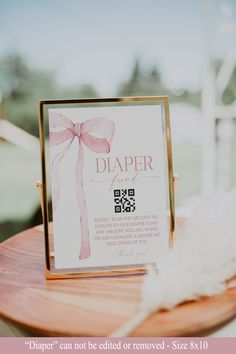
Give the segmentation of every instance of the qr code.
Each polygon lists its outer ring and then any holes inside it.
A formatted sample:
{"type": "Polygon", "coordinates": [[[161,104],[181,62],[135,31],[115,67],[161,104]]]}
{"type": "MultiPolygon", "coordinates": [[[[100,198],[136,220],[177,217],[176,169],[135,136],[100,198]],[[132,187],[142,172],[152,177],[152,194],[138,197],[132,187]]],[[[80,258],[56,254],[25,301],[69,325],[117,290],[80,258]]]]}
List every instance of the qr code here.
{"type": "Polygon", "coordinates": [[[114,200],[115,206],[114,204],[115,213],[134,212],[136,207],[135,206],[135,190],[133,189],[115,189],[114,192],[114,200]]]}

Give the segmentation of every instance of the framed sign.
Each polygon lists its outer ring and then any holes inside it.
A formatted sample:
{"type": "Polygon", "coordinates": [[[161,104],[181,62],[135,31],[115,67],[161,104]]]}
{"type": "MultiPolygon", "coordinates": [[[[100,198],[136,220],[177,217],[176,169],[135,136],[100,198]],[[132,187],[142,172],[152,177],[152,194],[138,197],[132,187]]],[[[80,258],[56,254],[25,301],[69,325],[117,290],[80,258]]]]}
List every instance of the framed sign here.
{"type": "Polygon", "coordinates": [[[173,234],[175,225],[173,176],[168,97],[139,97],[96,99],[52,100],[40,101],[39,106],[42,177],[42,208],[44,224],[46,259],[46,275],[48,279],[78,276],[110,275],[143,272],[147,264],[156,263],[163,257],[173,242],[173,234]],[[49,215],[52,215],[53,231],[49,231],[49,215]],[[48,204],[51,196],[53,202],[48,204]]]}

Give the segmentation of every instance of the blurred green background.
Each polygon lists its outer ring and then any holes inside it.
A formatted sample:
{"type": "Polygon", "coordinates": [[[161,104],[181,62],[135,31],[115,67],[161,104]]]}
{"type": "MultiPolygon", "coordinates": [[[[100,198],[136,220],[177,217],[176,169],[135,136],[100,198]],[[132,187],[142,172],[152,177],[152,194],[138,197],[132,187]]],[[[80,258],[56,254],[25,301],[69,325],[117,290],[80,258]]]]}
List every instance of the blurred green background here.
{"type": "MultiPolygon", "coordinates": [[[[90,97],[95,97],[99,94],[93,86],[87,83],[77,87],[68,87],[59,89],[56,83],[54,72],[31,69],[23,57],[17,54],[10,54],[0,60],[0,79],[1,87],[5,90],[4,94],[6,98],[2,102],[1,113],[3,117],[34,136],[38,137],[37,101],[40,97],[53,98],[90,97]]],[[[36,187],[36,182],[41,176],[40,166],[39,149],[32,149],[26,150],[6,141],[2,140],[0,146],[1,175],[0,173],[1,198],[0,235],[2,240],[24,229],[40,222],[41,218],[39,208],[39,196],[36,187]]],[[[171,102],[190,102],[200,106],[200,92],[189,93],[187,90],[176,96],[163,85],[160,74],[157,68],[151,68],[149,74],[143,74],[138,59],[134,63],[128,80],[121,84],[117,91],[117,95],[121,96],[134,95],[169,95],[171,102]]],[[[178,144],[175,150],[175,166],[177,170],[181,170],[187,161],[193,161],[191,175],[194,169],[195,179],[190,178],[186,169],[186,182],[185,187],[179,189],[179,198],[200,192],[199,177],[201,152],[199,146],[191,145],[191,149],[186,149],[184,145],[178,144]]]]}
{"type": "MultiPolygon", "coordinates": [[[[161,1],[127,1],[126,7],[103,0],[97,4],[93,2],[73,1],[52,3],[44,0],[40,6],[26,0],[21,2],[21,11],[18,2],[13,0],[8,2],[4,0],[0,4],[0,27],[5,26],[0,44],[0,241],[41,222],[38,192],[36,188],[36,181],[41,177],[40,168],[39,144],[34,138],[28,148],[7,138],[1,139],[6,134],[3,122],[9,122],[20,128],[34,137],[38,138],[37,100],[45,98],[76,98],[110,96],[168,95],[170,100],[174,163],[174,169],[180,176],[177,191],[177,206],[187,198],[200,194],[202,190],[202,134],[203,126],[202,83],[204,79],[205,36],[203,19],[204,15],[204,1],[183,1],[180,6],[179,1],[168,1],[169,11],[165,9],[161,1]],[[37,10],[41,12],[42,24],[36,24],[37,10]],[[103,34],[96,38],[96,31],[103,34]],[[25,22],[29,14],[29,24],[25,22]],[[65,10],[68,16],[62,17],[65,10]],[[93,18],[94,29],[90,23],[93,18]],[[66,79],[62,81],[61,72],[66,79]],[[189,18],[185,18],[187,9],[189,18]],[[80,62],[82,55],[84,61],[80,62]],[[188,23],[183,23],[184,18],[188,23]],[[122,33],[128,34],[122,37],[122,33]]],[[[235,42],[235,33],[228,39],[219,34],[217,44],[218,50],[212,52],[210,59],[211,68],[216,78],[222,67],[225,57],[235,42]]],[[[225,107],[235,106],[236,98],[236,68],[235,63],[220,98],[216,96],[216,101],[225,107]]],[[[235,114],[233,114],[232,134],[229,147],[226,153],[231,163],[230,178],[230,188],[236,185],[236,166],[235,162],[236,146],[235,114]]],[[[221,15],[233,21],[234,2],[215,0],[213,4],[212,19],[217,23],[221,15]]],[[[217,148],[219,137],[216,133],[215,139],[217,148]]],[[[11,126],[6,132],[11,136],[11,126]]],[[[218,120],[214,122],[217,128],[218,120]]],[[[216,148],[216,161],[218,152],[216,148]]]]}

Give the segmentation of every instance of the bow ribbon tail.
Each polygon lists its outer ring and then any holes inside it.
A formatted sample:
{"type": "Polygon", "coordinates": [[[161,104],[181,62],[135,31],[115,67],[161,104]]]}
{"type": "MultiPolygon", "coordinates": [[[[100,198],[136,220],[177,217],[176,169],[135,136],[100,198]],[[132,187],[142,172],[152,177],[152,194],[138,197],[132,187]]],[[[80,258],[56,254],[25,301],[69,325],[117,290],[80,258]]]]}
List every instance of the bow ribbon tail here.
{"type": "Polygon", "coordinates": [[[53,183],[52,194],[52,198],[53,212],[55,213],[60,197],[61,192],[60,185],[60,180],[59,171],[58,169],[60,161],[59,156],[57,156],[53,159],[52,168],[52,175],[53,183]]]}
{"type": "Polygon", "coordinates": [[[74,139],[75,138],[72,138],[67,146],[53,158],[52,165],[52,175],[53,185],[52,196],[53,212],[55,212],[59,203],[59,201],[61,193],[60,182],[59,169],[59,165],[62,159],[67,151],[71,145],[74,139]]]}
{"type": "Polygon", "coordinates": [[[80,211],[80,215],[81,235],[81,243],[79,259],[85,259],[89,257],[90,257],[90,246],[89,235],[88,224],[87,207],[84,194],[83,185],[83,166],[84,162],[83,155],[83,144],[81,140],[79,140],[79,150],[76,168],[76,178],[77,200],[80,211]]]}

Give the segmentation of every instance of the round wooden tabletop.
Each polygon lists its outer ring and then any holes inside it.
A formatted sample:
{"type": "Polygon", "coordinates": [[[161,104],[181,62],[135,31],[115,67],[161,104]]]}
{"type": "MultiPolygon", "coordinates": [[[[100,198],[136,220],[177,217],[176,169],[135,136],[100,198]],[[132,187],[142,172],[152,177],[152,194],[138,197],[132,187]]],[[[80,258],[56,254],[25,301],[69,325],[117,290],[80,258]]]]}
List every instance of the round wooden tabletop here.
{"type": "MultiPolygon", "coordinates": [[[[43,231],[41,225],[21,233],[0,244],[0,314],[3,318],[36,335],[55,336],[108,336],[137,312],[139,303],[141,286],[143,281],[143,275],[120,277],[94,278],[81,279],[45,280],[44,250],[43,231]]],[[[162,311],[151,316],[133,332],[131,336],[186,336],[195,335],[214,327],[230,319],[236,315],[236,288],[232,288],[223,294],[196,302],[190,302],[179,306],[171,311],[162,311]]]]}

